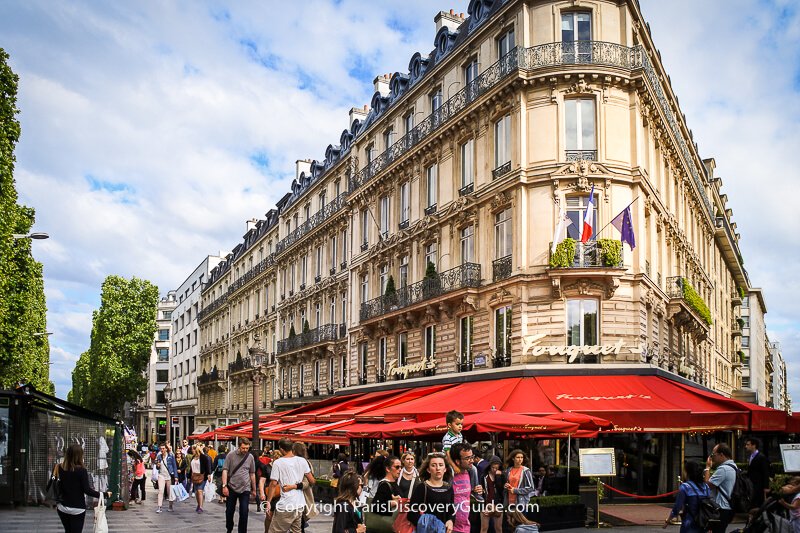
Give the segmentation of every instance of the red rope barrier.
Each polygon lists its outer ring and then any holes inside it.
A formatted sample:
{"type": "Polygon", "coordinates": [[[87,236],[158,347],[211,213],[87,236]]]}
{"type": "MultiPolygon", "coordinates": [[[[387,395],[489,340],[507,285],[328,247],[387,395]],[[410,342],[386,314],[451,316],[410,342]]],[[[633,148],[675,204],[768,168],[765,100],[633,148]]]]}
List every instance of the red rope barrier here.
{"type": "Polygon", "coordinates": [[[668,493],[650,496],[645,496],[632,494],[622,491],[611,486],[603,482],[600,482],[603,486],[617,493],[630,497],[641,499],[655,499],[667,497],[675,494],[679,491],[677,490],[668,493]]]}

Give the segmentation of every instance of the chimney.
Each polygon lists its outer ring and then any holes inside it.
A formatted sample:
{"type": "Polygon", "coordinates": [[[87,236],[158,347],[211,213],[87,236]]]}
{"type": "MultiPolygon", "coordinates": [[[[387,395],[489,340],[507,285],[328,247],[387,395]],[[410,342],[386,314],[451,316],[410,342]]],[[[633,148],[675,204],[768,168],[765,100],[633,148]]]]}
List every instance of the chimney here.
{"type": "Polygon", "coordinates": [[[436,33],[438,33],[443,26],[448,27],[451,33],[455,32],[463,21],[463,19],[451,9],[449,12],[441,11],[433,18],[436,25],[436,33]]]}
{"type": "Polygon", "coordinates": [[[310,172],[312,160],[308,159],[302,159],[296,161],[296,179],[299,180],[301,173],[305,172],[307,176],[310,172]]]}
{"type": "Polygon", "coordinates": [[[367,116],[368,112],[368,108],[366,105],[362,108],[358,107],[354,107],[350,110],[349,115],[349,127],[352,128],[353,122],[357,119],[363,122],[363,121],[367,116]]]}
{"type": "Polygon", "coordinates": [[[389,74],[385,74],[379,76],[374,79],[373,84],[374,82],[375,91],[380,93],[384,97],[388,96],[389,92],[389,82],[391,77],[389,74]]]}
{"type": "Polygon", "coordinates": [[[246,221],[246,233],[251,231],[251,230],[255,229],[258,221],[258,220],[254,218],[246,221]]]}

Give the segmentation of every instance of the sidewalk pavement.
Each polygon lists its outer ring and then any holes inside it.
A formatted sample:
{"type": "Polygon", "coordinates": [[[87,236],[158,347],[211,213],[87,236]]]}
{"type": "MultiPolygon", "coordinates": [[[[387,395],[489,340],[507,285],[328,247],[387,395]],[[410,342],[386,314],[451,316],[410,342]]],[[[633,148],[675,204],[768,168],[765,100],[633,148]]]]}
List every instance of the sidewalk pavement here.
{"type": "MultiPolygon", "coordinates": [[[[205,512],[199,515],[195,511],[196,504],[193,498],[174,504],[175,512],[168,513],[166,501],[163,513],[156,513],[155,496],[150,492],[147,499],[142,505],[132,504],[127,511],[113,511],[109,509],[106,513],[110,533],[168,533],[180,532],[217,533],[225,531],[225,506],[216,502],[204,504],[205,512]]],[[[601,506],[602,520],[611,527],[604,527],[600,530],[623,533],[643,533],[661,530],[665,518],[669,511],[667,506],[648,504],[615,504],[601,506]]],[[[18,507],[2,506],[0,510],[0,530],[4,532],[51,533],[63,532],[63,528],[55,510],[44,506],[32,507],[18,507]]],[[[320,515],[312,519],[305,533],[331,533],[332,517],[320,515]]],[[[264,514],[256,512],[256,506],[251,504],[249,510],[248,533],[262,533],[264,514]]],[[[88,510],[84,530],[91,533],[94,511],[88,510]]],[[[564,533],[588,533],[596,528],[576,528],[560,530],[564,533]]],[[[670,525],[665,531],[669,533],[678,533],[679,525],[670,525]]],[[[238,529],[238,511],[234,520],[234,533],[238,529]]],[[[738,526],[733,523],[729,529],[733,530],[738,526]]]]}

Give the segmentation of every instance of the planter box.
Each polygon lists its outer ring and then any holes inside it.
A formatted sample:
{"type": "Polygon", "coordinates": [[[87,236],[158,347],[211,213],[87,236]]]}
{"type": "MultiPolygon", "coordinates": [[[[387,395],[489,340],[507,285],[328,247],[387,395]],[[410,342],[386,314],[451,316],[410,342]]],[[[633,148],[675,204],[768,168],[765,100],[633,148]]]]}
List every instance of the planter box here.
{"type": "Polygon", "coordinates": [[[335,489],[326,484],[327,485],[323,485],[316,484],[312,486],[312,492],[314,496],[315,501],[322,503],[332,504],[334,500],[337,493],[337,489],[335,489]]]}
{"type": "Polygon", "coordinates": [[[546,507],[540,507],[538,512],[525,513],[527,517],[540,523],[540,531],[547,531],[574,528],[581,528],[585,527],[586,519],[586,506],[582,504],[575,504],[571,505],[546,507]]]}

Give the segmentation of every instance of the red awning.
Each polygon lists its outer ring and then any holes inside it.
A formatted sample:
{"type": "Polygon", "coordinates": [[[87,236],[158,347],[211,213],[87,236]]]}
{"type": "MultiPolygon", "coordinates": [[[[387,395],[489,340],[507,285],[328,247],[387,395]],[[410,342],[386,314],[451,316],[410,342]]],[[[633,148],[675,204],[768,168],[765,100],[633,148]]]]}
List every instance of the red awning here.
{"type": "Polygon", "coordinates": [[[415,417],[420,420],[426,420],[438,417],[451,409],[456,409],[465,414],[487,411],[493,407],[500,408],[522,378],[507,378],[505,379],[471,382],[453,385],[431,392],[413,401],[405,402],[383,410],[384,419],[388,421],[402,418],[415,417]]]}
{"type": "Polygon", "coordinates": [[[794,414],[787,417],[787,433],[800,433],[800,414],[794,414]]]}
{"type": "Polygon", "coordinates": [[[616,432],[660,432],[683,431],[688,429],[691,411],[687,408],[678,406],[655,393],[648,386],[649,379],[660,379],[655,376],[618,375],[590,376],[540,376],[535,378],[548,398],[562,411],[574,411],[602,417],[614,423],[616,432]]]}

